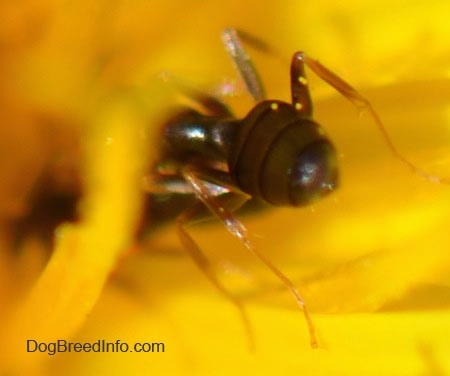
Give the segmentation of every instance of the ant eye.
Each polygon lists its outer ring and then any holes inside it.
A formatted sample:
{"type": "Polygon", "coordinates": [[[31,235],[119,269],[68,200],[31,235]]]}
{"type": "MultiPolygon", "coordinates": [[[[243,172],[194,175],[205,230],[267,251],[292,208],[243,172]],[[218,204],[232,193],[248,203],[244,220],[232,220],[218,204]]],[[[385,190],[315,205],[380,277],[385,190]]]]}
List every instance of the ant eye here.
{"type": "Polygon", "coordinates": [[[297,157],[289,173],[290,177],[289,192],[291,203],[296,206],[306,205],[330,193],[337,187],[338,181],[338,172],[336,160],[336,153],[334,148],[329,141],[325,139],[321,139],[307,146],[297,157]]]}

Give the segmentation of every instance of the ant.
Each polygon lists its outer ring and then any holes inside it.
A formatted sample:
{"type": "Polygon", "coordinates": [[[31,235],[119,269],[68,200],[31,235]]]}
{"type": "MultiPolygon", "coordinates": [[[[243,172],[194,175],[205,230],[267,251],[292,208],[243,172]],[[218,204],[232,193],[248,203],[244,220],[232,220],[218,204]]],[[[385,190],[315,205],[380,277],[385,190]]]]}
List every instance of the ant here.
{"type": "Polygon", "coordinates": [[[441,182],[439,178],[428,174],[417,168],[400,154],[389,137],[380,119],[368,101],[346,82],[320,63],[302,52],[294,53],[291,60],[290,77],[292,104],[277,100],[267,100],[259,76],[241,42],[245,41],[262,49],[270,50],[264,43],[251,36],[232,28],[222,31],[222,40],[228,53],[256,104],[243,119],[236,119],[227,106],[215,97],[192,89],[182,88],[187,96],[195,102],[203,111],[187,107],[183,108],[164,125],[162,143],[159,154],[151,173],[146,179],[145,189],[156,198],[151,210],[159,216],[174,217],[180,241],[193,260],[215,287],[238,308],[249,333],[250,327],[241,301],[228,292],[216,277],[207,258],[186,230],[187,225],[213,215],[221,221],[228,231],[273,272],[290,291],[304,315],[308,329],[312,348],[318,347],[314,326],[304,299],[291,280],[254,247],[249,239],[246,227],[232,214],[249,200],[261,202],[275,206],[291,206],[296,207],[308,205],[331,193],[338,187],[339,181],[336,150],[322,128],[312,117],[312,102],[305,73],[305,65],[326,82],[359,108],[369,112],[394,155],[416,173],[434,182],[441,182]],[[174,205],[179,213],[174,214],[174,205]]]}

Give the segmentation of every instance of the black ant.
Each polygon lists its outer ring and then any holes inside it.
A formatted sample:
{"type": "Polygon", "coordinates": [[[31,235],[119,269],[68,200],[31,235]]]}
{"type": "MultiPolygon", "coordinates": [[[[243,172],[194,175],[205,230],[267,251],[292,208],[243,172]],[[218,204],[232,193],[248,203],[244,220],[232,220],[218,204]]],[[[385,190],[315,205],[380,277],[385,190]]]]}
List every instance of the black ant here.
{"type": "Polygon", "coordinates": [[[337,188],[339,180],[336,151],[322,128],[312,117],[312,103],[304,70],[305,65],[355,105],[369,112],[375,121],[392,152],[413,171],[437,183],[439,179],[420,170],[402,156],[391,141],[381,121],[369,102],[347,83],[320,63],[302,52],[296,52],[291,59],[290,77],[292,104],[276,100],[267,100],[259,77],[242,44],[242,39],[263,49],[268,49],[265,44],[252,37],[232,29],[225,29],[221,36],[227,50],[256,104],[243,119],[236,119],[228,108],[215,97],[195,90],[183,88],[188,97],[204,109],[202,113],[192,108],[183,108],[164,125],[162,143],[159,156],[146,183],[146,190],[159,200],[160,204],[155,203],[155,208],[168,209],[167,216],[175,216],[169,208],[174,205],[182,205],[181,213],[176,216],[177,231],[182,244],[194,261],[210,280],[239,310],[249,330],[249,326],[241,301],[229,293],[214,275],[209,261],[185,229],[186,225],[212,214],[220,220],[231,234],[237,238],[273,272],[291,292],[304,314],[308,327],[312,348],[318,347],[313,323],[301,294],[290,280],[262,254],[254,247],[248,237],[246,227],[231,214],[249,200],[258,200],[276,206],[302,206],[307,205],[331,193],[337,188]]]}

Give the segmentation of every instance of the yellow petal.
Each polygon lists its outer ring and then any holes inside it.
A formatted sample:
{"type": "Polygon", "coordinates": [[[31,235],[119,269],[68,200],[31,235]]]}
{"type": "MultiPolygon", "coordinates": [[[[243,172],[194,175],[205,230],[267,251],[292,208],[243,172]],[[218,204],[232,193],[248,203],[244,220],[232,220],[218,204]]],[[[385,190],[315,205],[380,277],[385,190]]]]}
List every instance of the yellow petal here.
{"type": "MultiPolygon", "coordinates": [[[[283,287],[219,226],[206,226],[192,231],[196,240],[217,263],[229,259],[237,266],[226,271],[248,281],[231,288],[247,300],[257,350],[249,352],[244,329],[232,307],[208,284],[189,259],[178,256],[179,244],[169,227],[136,254],[124,255],[132,244],[134,226],[140,213],[140,180],[147,157],[139,131],[158,125],[171,96],[152,79],[163,70],[204,85],[218,85],[233,72],[219,42],[219,31],[225,26],[238,26],[275,45],[286,56],[296,50],[304,50],[346,78],[372,101],[396,145],[417,165],[440,176],[449,175],[448,43],[450,38],[447,2],[397,4],[390,2],[303,3],[217,2],[194,4],[137,1],[113,4],[30,2],[21,7],[5,3],[4,7],[13,17],[0,25],[0,37],[7,52],[2,68],[3,95],[21,104],[8,117],[14,119],[28,107],[31,115],[18,124],[34,124],[36,112],[55,114],[82,136],[86,160],[82,171],[88,188],[81,205],[83,215],[80,225],[59,229],[61,237],[50,261],[30,292],[27,283],[20,287],[11,271],[4,278],[5,304],[18,302],[17,315],[5,323],[1,371],[28,374],[96,374],[151,373],[207,375],[217,373],[343,375],[381,375],[443,374],[450,369],[448,358],[448,276],[449,264],[446,220],[450,193],[448,185],[431,183],[414,174],[393,156],[367,113],[358,118],[358,112],[317,79],[312,78],[316,117],[339,149],[343,184],[335,196],[304,210],[275,210],[244,219],[256,245],[300,287],[309,305],[320,341],[320,350],[310,350],[304,320],[283,287]],[[35,337],[41,342],[62,339],[79,342],[164,343],[165,352],[141,353],[70,353],[53,355],[26,353],[23,340],[35,337]]],[[[3,173],[5,197],[0,198],[1,215],[18,216],[27,211],[27,196],[46,159],[37,159],[35,150],[47,150],[34,134],[12,160],[13,166],[28,167],[27,179],[13,172],[3,173]],[[23,189],[14,195],[16,185],[23,189]]],[[[255,61],[271,93],[288,99],[288,68],[255,51],[255,61]]],[[[32,280],[40,264],[29,256],[28,280],[32,280]]],[[[7,252],[1,270],[9,271],[15,263],[7,252]]],[[[29,249],[41,250],[30,240],[24,247],[29,249]]],[[[237,114],[249,109],[238,103],[237,114]]],[[[8,134],[13,141],[21,133],[8,134]]]]}

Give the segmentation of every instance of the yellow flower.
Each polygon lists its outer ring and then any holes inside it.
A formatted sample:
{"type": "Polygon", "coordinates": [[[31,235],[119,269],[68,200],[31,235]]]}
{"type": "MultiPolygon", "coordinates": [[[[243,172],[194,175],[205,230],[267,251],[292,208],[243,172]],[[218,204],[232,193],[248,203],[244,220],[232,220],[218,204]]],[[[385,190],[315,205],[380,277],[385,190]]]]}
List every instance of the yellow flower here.
{"type": "MultiPolygon", "coordinates": [[[[450,211],[450,186],[426,181],[395,158],[367,111],[360,113],[332,89],[308,72],[315,104],[315,118],[326,130],[340,154],[341,186],[337,193],[306,209],[275,209],[242,218],[255,245],[300,288],[310,309],[319,340],[319,350],[311,350],[305,323],[285,287],[219,225],[193,226],[191,234],[220,271],[218,277],[246,302],[256,350],[249,351],[248,339],[233,306],[216,291],[183,253],[172,225],[160,229],[138,246],[133,236],[142,211],[141,179],[159,141],[156,130],[174,101],[173,89],[156,78],[162,70],[201,87],[216,88],[234,74],[218,37],[226,25],[243,29],[274,45],[284,58],[301,49],[339,74],[371,100],[398,149],[421,168],[438,176],[450,176],[449,141],[450,108],[448,4],[444,1],[422,2],[262,2],[167,2],[146,0],[125,2],[66,2],[29,0],[21,3],[5,2],[0,5],[1,103],[0,205],[2,254],[1,259],[2,346],[0,352],[0,374],[125,374],[189,374],[420,375],[449,373],[449,259],[446,221],[450,211]],[[42,235],[43,211],[29,217],[46,191],[78,194],[78,184],[85,190],[79,205],[80,221],[58,227],[50,259],[42,235]],[[75,352],[50,354],[57,339],[80,343],[112,343],[120,349],[145,341],[153,352],[75,352]],[[152,140],[142,138],[145,131],[152,133],[152,140]],[[42,351],[27,352],[37,343],[42,351]]],[[[289,100],[289,69],[276,58],[250,51],[271,97],[289,100]]],[[[229,100],[237,114],[244,114],[251,104],[243,93],[229,100]]]]}

